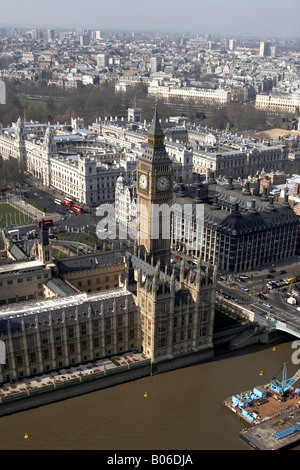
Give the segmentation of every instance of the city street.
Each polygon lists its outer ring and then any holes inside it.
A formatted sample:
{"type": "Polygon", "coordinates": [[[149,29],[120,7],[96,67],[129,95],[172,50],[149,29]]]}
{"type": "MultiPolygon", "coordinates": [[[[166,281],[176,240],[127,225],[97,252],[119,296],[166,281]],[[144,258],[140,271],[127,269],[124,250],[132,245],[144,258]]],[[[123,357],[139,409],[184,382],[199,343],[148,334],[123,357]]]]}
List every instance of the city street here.
{"type": "Polygon", "coordinates": [[[280,288],[268,289],[267,284],[270,280],[275,281],[292,277],[299,275],[299,259],[294,262],[290,264],[287,262],[278,264],[278,266],[271,267],[249,273],[236,275],[231,275],[226,279],[224,275],[218,282],[218,291],[225,296],[229,296],[234,301],[241,305],[243,305],[254,312],[271,316],[286,323],[291,323],[300,329],[300,313],[297,309],[300,304],[292,305],[283,300],[285,295],[293,286],[299,286],[299,282],[280,288]],[[248,277],[248,279],[240,279],[243,275],[248,277]],[[271,269],[276,271],[271,273],[267,272],[271,269]],[[285,273],[280,272],[285,271],[285,273]]]}

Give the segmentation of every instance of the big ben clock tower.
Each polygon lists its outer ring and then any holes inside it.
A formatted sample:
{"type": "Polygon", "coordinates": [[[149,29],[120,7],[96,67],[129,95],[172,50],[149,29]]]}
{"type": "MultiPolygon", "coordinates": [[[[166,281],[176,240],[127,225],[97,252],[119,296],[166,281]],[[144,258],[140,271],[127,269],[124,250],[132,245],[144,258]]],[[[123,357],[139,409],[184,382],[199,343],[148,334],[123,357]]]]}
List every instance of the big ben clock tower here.
{"type": "Polygon", "coordinates": [[[155,265],[159,259],[161,266],[168,264],[170,259],[170,207],[172,203],[173,193],[173,164],[166,151],[164,143],[164,134],[160,125],[157,110],[156,108],[152,123],[148,132],[147,143],[143,156],[140,157],[137,164],[137,200],[138,222],[138,245],[145,248],[148,262],[152,261],[155,265]]]}

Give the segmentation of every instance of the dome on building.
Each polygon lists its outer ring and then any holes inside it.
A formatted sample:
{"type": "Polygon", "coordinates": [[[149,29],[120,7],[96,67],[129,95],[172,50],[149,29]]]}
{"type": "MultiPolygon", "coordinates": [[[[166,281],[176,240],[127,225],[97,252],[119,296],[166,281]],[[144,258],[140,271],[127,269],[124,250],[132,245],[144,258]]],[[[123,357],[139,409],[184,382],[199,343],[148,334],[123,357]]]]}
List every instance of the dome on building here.
{"type": "Polygon", "coordinates": [[[117,182],[118,183],[125,184],[126,182],[126,181],[125,177],[121,174],[117,179],[116,183],[117,182]]]}

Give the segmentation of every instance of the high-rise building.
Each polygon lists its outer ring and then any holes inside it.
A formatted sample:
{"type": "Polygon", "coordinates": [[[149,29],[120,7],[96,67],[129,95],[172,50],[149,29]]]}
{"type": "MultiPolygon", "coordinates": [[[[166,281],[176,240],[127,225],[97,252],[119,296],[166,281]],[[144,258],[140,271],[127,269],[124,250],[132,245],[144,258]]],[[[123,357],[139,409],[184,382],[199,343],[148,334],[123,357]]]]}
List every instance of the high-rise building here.
{"type": "Polygon", "coordinates": [[[154,118],[149,130],[146,149],[138,161],[137,166],[137,206],[139,221],[139,245],[144,245],[149,262],[152,255],[155,264],[160,260],[161,265],[164,266],[170,261],[170,226],[162,220],[164,210],[160,212],[160,206],[167,209],[172,204],[173,182],[174,178],[173,173],[173,163],[166,151],[164,143],[164,134],[161,127],[156,109],[154,118]]]}
{"type": "Polygon", "coordinates": [[[87,35],[80,35],[80,46],[84,46],[89,44],[90,40],[90,37],[87,35]]]}
{"type": "Polygon", "coordinates": [[[97,67],[101,69],[102,68],[108,67],[109,63],[109,58],[108,54],[98,54],[96,58],[97,58],[97,67]]]}
{"type": "Polygon", "coordinates": [[[236,40],[234,39],[229,39],[229,50],[234,50],[236,47],[236,40]]]}
{"type": "Polygon", "coordinates": [[[168,361],[175,362],[178,357],[190,363],[212,354],[212,340],[214,317],[216,266],[207,266],[207,273],[203,272],[199,264],[195,271],[186,267],[184,261],[181,262],[180,273],[170,267],[170,234],[171,222],[169,218],[173,199],[173,165],[165,149],[164,136],[156,109],[153,121],[149,129],[145,152],[139,157],[137,167],[137,197],[138,237],[134,253],[125,260],[125,281],[129,286],[133,279],[130,275],[130,267],[135,271],[136,293],[141,329],[141,345],[144,352],[151,358],[154,367],[161,371],[172,367],[168,361]]]}
{"type": "Polygon", "coordinates": [[[271,56],[271,46],[270,42],[268,42],[263,41],[261,42],[260,43],[260,47],[259,54],[262,58],[263,57],[271,56]]]}
{"type": "Polygon", "coordinates": [[[54,39],[55,35],[54,30],[52,29],[47,29],[46,33],[47,41],[52,41],[54,39]]]}
{"type": "Polygon", "coordinates": [[[150,65],[151,73],[153,73],[158,72],[162,70],[162,58],[159,56],[153,56],[150,60],[150,65]]]}

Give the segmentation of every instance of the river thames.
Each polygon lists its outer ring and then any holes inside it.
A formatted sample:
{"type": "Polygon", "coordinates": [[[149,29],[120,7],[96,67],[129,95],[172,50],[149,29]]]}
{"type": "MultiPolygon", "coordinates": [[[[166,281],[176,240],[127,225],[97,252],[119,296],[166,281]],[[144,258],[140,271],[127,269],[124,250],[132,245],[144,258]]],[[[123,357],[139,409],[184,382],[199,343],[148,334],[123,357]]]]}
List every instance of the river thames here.
{"type": "Polygon", "coordinates": [[[169,450],[250,450],[239,438],[239,432],[248,425],[223,405],[223,400],[233,394],[251,389],[255,386],[267,383],[275,376],[281,380],[283,363],[287,362],[288,377],[292,376],[300,367],[293,358],[294,351],[292,341],[276,345],[276,351],[272,350],[274,345],[259,345],[218,356],[212,361],[154,376],[145,378],[53,404],[1,418],[0,443],[0,450],[169,450]]]}

